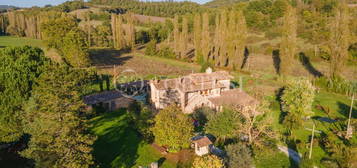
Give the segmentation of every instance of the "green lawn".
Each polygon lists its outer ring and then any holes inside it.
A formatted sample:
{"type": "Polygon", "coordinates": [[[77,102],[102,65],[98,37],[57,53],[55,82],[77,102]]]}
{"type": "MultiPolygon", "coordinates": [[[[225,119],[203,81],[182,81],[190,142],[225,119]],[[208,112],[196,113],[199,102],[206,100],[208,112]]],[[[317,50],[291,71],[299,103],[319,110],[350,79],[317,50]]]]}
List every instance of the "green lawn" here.
{"type": "Polygon", "coordinates": [[[6,36],[0,36],[0,48],[10,46],[21,46],[28,45],[36,47],[44,48],[44,44],[43,44],[42,40],[27,38],[22,37],[6,36]]]}
{"type": "MultiPolygon", "coordinates": [[[[142,140],[137,133],[129,124],[127,118],[125,110],[120,110],[120,111],[108,113],[102,115],[94,118],[90,122],[91,130],[98,138],[94,144],[94,150],[93,154],[96,161],[100,168],[128,168],[133,167],[144,166],[150,164],[151,162],[158,161],[163,157],[148,144],[143,141],[142,140]]],[[[166,160],[161,166],[163,168],[171,168],[176,167],[176,165],[166,160]]]]}

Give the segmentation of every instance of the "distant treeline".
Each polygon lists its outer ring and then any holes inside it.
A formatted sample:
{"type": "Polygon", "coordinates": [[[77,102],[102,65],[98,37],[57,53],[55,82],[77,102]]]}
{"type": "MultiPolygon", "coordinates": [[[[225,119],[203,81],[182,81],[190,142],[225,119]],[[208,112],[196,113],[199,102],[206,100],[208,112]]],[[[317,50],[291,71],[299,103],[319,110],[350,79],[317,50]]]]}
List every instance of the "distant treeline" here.
{"type": "Polygon", "coordinates": [[[188,1],[182,2],[167,1],[161,2],[146,2],[130,0],[91,0],[90,3],[101,5],[109,5],[112,7],[119,7],[131,12],[139,14],[154,16],[171,17],[175,15],[183,15],[181,14],[200,12],[206,10],[208,10],[196,3],[192,2],[186,2],[188,1]]]}

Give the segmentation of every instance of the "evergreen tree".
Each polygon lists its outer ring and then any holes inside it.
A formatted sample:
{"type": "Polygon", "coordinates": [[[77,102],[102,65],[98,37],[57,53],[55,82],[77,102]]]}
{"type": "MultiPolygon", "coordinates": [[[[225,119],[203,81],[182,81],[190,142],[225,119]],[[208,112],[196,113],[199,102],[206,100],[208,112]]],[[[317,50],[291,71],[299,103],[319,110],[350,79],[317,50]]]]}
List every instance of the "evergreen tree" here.
{"type": "Polygon", "coordinates": [[[281,62],[279,68],[279,73],[282,74],[286,75],[290,73],[292,69],[295,64],[293,63],[295,62],[294,57],[296,53],[297,37],[296,39],[297,29],[297,22],[296,9],[290,5],[288,5],[287,8],[286,12],[283,19],[282,40],[280,46],[280,58],[281,62]]]}
{"type": "Polygon", "coordinates": [[[44,70],[45,65],[50,61],[44,56],[42,49],[25,46],[23,47],[13,47],[2,49],[0,51],[0,114],[0,142],[12,142],[17,140],[21,137],[23,133],[21,121],[21,117],[23,114],[23,104],[29,99],[35,81],[44,70]]]}
{"type": "Polygon", "coordinates": [[[91,153],[92,149],[91,146],[94,141],[94,136],[87,134],[85,105],[82,101],[81,95],[84,91],[85,87],[92,78],[88,73],[82,70],[75,70],[65,66],[51,65],[46,70],[37,80],[38,85],[34,87],[32,96],[25,109],[25,113],[23,117],[23,122],[26,126],[24,129],[25,133],[31,134],[31,138],[28,145],[28,148],[21,152],[21,155],[27,158],[35,160],[36,167],[52,167],[75,168],[89,168],[93,163],[93,159],[91,153]]]}

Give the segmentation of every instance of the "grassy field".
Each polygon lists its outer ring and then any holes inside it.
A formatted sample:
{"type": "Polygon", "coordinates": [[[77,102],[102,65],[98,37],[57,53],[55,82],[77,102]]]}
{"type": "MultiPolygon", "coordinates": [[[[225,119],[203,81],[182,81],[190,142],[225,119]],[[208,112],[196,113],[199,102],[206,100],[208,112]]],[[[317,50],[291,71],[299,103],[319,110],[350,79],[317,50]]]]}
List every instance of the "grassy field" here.
{"type": "MultiPolygon", "coordinates": [[[[144,166],[148,165],[152,162],[163,160],[163,156],[159,153],[150,145],[144,142],[140,137],[136,131],[129,125],[127,116],[125,110],[121,110],[115,112],[107,113],[97,117],[93,118],[90,122],[91,130],[98,138],[94,145],[94,150],[93,154],[100,168],[128,168],[133,167],[144,166]]],[[[165,160],[160,167],[165,168],[171,168],[176,167],[176,164],[167,160],[165,160]]]]}
{"type": "Polygon", "coordinates": [[[61,61],[61,57],[58,54],[54,49],[47,49],[45,46],[45,45],[42,40],[27,38],[23,37],[5,36],[0,36],[0,48],[8,47],[13,46],[23,46],[27,45],[40,48],[44,51],[46,56],[54,60],[59,62],[61,61]]]}
{"type": "Polygon", "coordinates": [[[44,44],[43,44],[42,40],[33,39],[29,38],[25,38],[10,36],[0,36],[0,48],[6,47],[9,46],[22,46],[27,45],[42,48],[44,48],[44,44]]]}

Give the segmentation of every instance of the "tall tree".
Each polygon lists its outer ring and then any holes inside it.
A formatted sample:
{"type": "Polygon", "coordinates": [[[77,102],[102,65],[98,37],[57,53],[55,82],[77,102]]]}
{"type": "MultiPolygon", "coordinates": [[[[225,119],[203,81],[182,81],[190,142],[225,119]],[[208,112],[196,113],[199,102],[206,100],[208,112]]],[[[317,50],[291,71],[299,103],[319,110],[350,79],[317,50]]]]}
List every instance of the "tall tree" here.
{"type": "Polygon", "coordinates": [[[87,84],[91,81],[92,77],[85,70],[76,70],[67,66],[50,65],[46,70],[37,80],[38,85],[34,87],[32,96],[26,106],[23,122],[26,126],[24,129],[25,132],[31,135],[28,148],[21,152],[22,156],[35,160],[36,167],[52,167],[75,168],[89,168],[93,163],[93,159],[91,153],[92,149],[91,146],[95,139],[92,135],[87,134],[86,117],[85,105],[82,101],[81,95],[85,90],[87,84]]]}
{"type": "Polygon", "coordinates": [[[224,109],[224,111],[216,114],[210,117],[205,127],[206,132],[211,134],[224,141],[227,138],[232,138],[236,136],[236,131],[238,128],[239,122],[239,118],[238,113],[230,109],[224,109]]]}
{"type": "Polygon", "coordinates": [[[173,105],[166,108],[160,111],[155,117],[154,121],[155,123],[152,129],[155,138],[155,142],[161,145],[168,146],[170,151],[177,151],[183,148],[188,148],[190,144],[189,140],[193,135],[193,125],[189,117],[184,114],[178,107],[173,105]]]}
{"type": "Polygon", "coordinates": [[[330,67],[330,76],[332,77],[336,77],[340,76],[340,73],[344,67],[346,63],[348,57],[349,39],[350,34],[349,25],[349,12],[345,0],[342,0],[340,3],[338,8],[335,14],[335,16],[331,23],[330,30],[330,37],[329,44],[331,52],[330,67]]]}
{"type": "Polygon", "coordinates": [[[0,51],[0,113],[0,142],[10,142],[15,141],[19,139],[23,133],[21,121],[21,117],[23,114],[23,106],[25,102],[29,99],[35,81],[38,77],[44,70],[45,65],[50,61],[44,56],[42,49],[25,46],[23,47],[14,47],[2,49],[0,51]]]}
{"type": "Polygon", "coordinates": [[[294,57],[296,53],[296,46],[297,40],[296,36],[297,32],[297,22],[296,9],[290,5],[289,4],[283,18],[282,36],[282,40],[280,46],[280,58],[281,62],[279,68],[279,73],[286,75],[289,74],[292,69],[294,65],[294,57]]]}
{"type": "Polygon", "coordinates": [[[234,64],[233,67],[238,69],[242,67],[243,66],[243,62],[245,51],[245,47],[248,34],[245,18],[242,11],[240,10],[239,10],[236,15],[236,20],[235,27],[236,25],[235,41],[234,40],[235,48],[234,58],[231,62],[234,64]]]}
{"type": "Polygon", "coordinates": [[[193,25],[194,31],[194,40],[195,56],[196,62],[199,62],[202,58],[201,42],[202,36],[202,32],[201,15],[199,14],[195,14],[194,19],[194,27],[193,25]]]}
{"type": "Polygon", "coordinates": [[[201,46],[202,44],[202,53],[205,62],[209,62],[209,56],[211,49],[211,43],[212,43],[210,35],[209,24],[209,17],[208,13],[204,13],[203,15],[202,22],[202,41],[201,46]]]}
{"type": "Polygon", "coordinates": [[[63,60],[70,65],[74,67],[85,67],[89,65],[89,59],[87,38],[85,33],[78,28],[78,24],[75,18],[68,16],[64,15],[59,17],[49,19],[42,24],[41,29],[42,29],[45,41],[48,47],[56,49],[59,54],[61,55],[63,60]]]}
{"type": "Polygon", "coordinates": [[[89,65],[90,63],[88,51],[87,37],[86,37],[84,32],[78,29],[74,29],[74,30],[69,31],[64,38],[63,41],[62,51],[65,59],[69,64],[75,67],[85,67],[89,65]]]}
{"type": "Polygon", "coordinates": [[[186,57],[188,45],[189,40],[188,35],[188,20],[187,16],[183,16],[182,22],[181,26],[182,24],[182,31],[180,35],[180,58],[182,59],[186,57]]]}
{"type": "Polygon", "coordinates": [[[125,48],[125,39],[123,25],[123,19],[121,15],[112,14],[111,17],[112,32],[113,36],[113,42],[114,48],[118,49],[122,49],[125,48]]]}
{"type": "Polygon", "coordinates": [[[134,48],[135,42],[135,32],[134,17],[133,13],[128,13],[126,16],[127,23],[128,27],[126,32],[127,46],[132,49],[134,48]]]}
{"type": "Polygon", "coordinates": [[[307,118],[311,116],[313,114],[312,109],[312,103],[314,99],[315,95],[315,89],[314,87],[309,80],[305,79],[297,79],[295,80],[289,80],[287,85],[284,89],[283,94],[281,98],[283,107],[283,110],[288,113],[287,114],[284,119],[284,124],[291,130],[296,129],[302,126],[302,118],[307,118]]]}
{"type": "Polygon", "coordinates": [[[175,15],[173,23],[174,28],[173,29],[173,30],[174,51],[177,55],[179,52],[179,45],[180,39],[179,41],[180,37],[179,24],[179,19],[178,15],[175,15]]]}

